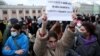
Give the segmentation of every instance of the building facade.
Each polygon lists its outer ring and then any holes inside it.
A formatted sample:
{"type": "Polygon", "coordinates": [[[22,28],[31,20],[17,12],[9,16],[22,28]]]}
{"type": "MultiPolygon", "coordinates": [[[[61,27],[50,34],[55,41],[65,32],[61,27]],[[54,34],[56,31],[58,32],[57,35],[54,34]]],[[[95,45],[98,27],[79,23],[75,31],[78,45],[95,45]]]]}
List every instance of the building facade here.
{"type": "MultiPolygon", "coordinates": [[[[18,5],[0,5],[0,19],[4,19],[7,18],[8,20],[12,18],[16,18],[20,20],[21,17],[25,18],[25,16],[30,16],[32,18],[37,17],[37,18],[41,16],[43,14],[45,10],[45,6],[32,6],[18,5]]],[[[99,14],[100,12],[100,5],[95,5],[83,4],[77,3],[72,5],[75,5],[73,6],[75,10],[76,9],[79,14],[84,14],[82,13],[87,14],[99,14]]]]}
{"type": "Polygon", "coordinates": [[[100,14],[100,5],[94,4],[90,4],[92,5],[88,4],[77,3],[75,4],[74,5],[75,10],[76,9],[79,14],[100,14]]]}
{"type": "Polygon", "coordinates": [[[30,16],[32,18],[41,16],[45,10],[44,6],[30,6],[16,5],[1,5],[0,8],[0,19],[4,19],[7,18],[8,20],[12,18],[16,18],[20,20],[21,17],[25,18],[23,17],[27,16],[30,16]]]}

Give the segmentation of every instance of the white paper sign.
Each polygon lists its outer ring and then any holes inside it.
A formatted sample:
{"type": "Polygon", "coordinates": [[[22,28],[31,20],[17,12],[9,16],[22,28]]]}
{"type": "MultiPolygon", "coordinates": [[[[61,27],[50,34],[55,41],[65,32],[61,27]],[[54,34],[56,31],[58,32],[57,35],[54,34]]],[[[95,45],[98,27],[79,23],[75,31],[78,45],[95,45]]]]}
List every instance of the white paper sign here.
{"type": "Polygon", "coordinates": [[[72,15],[73,9],[72,5],[71,0],[47,0],[46,3],[46,11],[48,18],[48,20],[55,20],[58,21],[56,20],[63,21],[72,21],[72,15]]]}

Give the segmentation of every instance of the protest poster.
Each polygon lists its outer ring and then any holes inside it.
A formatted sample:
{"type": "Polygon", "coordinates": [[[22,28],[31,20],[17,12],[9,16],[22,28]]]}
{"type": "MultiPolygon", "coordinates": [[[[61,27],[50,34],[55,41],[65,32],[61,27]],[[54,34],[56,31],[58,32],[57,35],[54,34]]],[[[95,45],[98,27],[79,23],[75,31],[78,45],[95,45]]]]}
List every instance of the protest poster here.
{"type": "Polygon", "coordinates": [[[46,3],[46,11],[48,19],[48,20],[55,21],[55,20],[58,21],[72,21],[72,18],[73,8],[72,4],[70,0],[47,0],[46,3]]]}

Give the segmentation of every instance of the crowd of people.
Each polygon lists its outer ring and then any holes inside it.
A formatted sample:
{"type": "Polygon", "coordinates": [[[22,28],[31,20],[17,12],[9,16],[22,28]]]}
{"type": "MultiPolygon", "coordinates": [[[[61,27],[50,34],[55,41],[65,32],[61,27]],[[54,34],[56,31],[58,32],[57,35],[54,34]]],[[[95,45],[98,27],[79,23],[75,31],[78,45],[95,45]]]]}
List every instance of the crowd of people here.
{"type": "Polygon", "coordinates": [[[73,21],[48,21],[48,19],[46,15],[44,15],[39,18],[34,17],[33,19],[30,17],[21,18],[20,22],[19,20],[15,18],[11,18],[10,20],[4,19],[5,20],[0,20],[0,54],[3,56],[100,56],[100,15],[98,14],[94,15],[86,14],[88,15],[82,14],[84,15],[78,14],[73,14],[72,17],[73,17],[73,21]]]}

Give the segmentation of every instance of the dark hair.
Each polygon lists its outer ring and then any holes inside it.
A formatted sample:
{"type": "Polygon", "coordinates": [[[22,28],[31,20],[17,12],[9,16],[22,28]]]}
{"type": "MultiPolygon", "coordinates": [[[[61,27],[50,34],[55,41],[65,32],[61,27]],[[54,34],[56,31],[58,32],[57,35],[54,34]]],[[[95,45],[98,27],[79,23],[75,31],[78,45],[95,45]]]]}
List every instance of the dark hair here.
{"type": "Polygon", "coordinates": [[[13,24],[11,28],[13,28],[17,30],[20,30],[22,28],[21,25],[17,24],[14,24],[14,26],[13,24]]]}
{"type": "Polygon", "coordinates": [[[19,22],[18,19],[14,18],[13,18],[11,19],[10,20],[11,24],[13,24],[13,25],[18,23],[19,22]]]}
{"type": "Polygon", "coordinates": [[[47,40],[51,39],[49,38],[51,37],[56,38],[54,39],[58,40],[58,38],[57,34],[53,31],[49,31],[48,35],[48,39],[47,40]]]}
{"type": "Polygon", "coordinates": [[[84,26],[87,31],[92,35],[93,34],[95,34],[95,27],[92,23],[88,22],[84,22],[83,21],[82,26],[84,26]]]}
{"type": "Polygon", "coordinates": [[[54,29],[54,31],[58,34],[62,32],[60,22],[59,25],[57,25],[54,29]]]}

